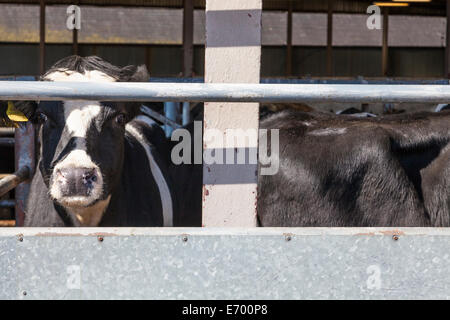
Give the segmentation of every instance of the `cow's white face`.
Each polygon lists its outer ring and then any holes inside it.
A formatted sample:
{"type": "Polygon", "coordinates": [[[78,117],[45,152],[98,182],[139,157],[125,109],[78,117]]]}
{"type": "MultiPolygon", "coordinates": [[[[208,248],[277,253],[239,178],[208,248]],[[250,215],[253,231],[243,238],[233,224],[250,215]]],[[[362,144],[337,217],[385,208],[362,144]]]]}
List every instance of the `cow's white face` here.
{"type": "MultiPolygon", "coordinates": [[[[102,197],[103,193],[103,174],[99,166],[93,160],[88,152],[86,143],[82,143],[72,150],[60,161],[55,165],[50,178],[50,196],[55,200],[65,207],[72,208],[88,207],[92,205],[102,197]]],[[[63,131],[69,140],[75,138],[86,142],[88,137],[88,130],[97,123],[102,114],[102,107],[100,102],[92,101],[65,101],[63,104],[64,120],[65,126],[63,131]]],[[[116,80],[101,72],[97,71],[88,71],[83,74],[71,71],[58,71],[47,75],[43,80],[54,81],[107,82],[114,82],[116,80]]]]}
{"type": "MultiPolygon", "coordinates": [[[[68,212],[74,214],[79,220],[81,225],[94,225],[98,223],[109,202],[112,193],[119,182],[123,165],[125,128],[126,123],[134,117],[139,109],[139,104],[135,103],[88,101],[65,101],[53,102],[46,101],[37,103],[34,117],[41,124],[40,129],[41,152],[39,162],[39,168],[49,191],[50,197],[68,212]],[[88,217],[94,212],[96,217],[88,217]]],[[[46,75],[42,80],[55,81],[112,82],[117,80],[99,71],[86,71],[82,73],[61,69],[46,75]]]]}
{"type": "MultiPolygon", "coordinates": [[[[54,168],[50,181],[50,193],[51,197],[66,206],[73,207],[73,206],[82,207],[90,205],[100,198],[103,192],[103,178],[101,169],[92,159],[88,153],[86,144],[84,143],[68,153],[63,160],[58,162],[54,168]]],[[[66,134],[70,135],[69,139],[76,138],[86,142],[88,129],[92,126],[100,114],[101,107],[99,103],[93,102],[85,103],[68,101],[63,104],[66,127],[65,128],[66,134]]]]}

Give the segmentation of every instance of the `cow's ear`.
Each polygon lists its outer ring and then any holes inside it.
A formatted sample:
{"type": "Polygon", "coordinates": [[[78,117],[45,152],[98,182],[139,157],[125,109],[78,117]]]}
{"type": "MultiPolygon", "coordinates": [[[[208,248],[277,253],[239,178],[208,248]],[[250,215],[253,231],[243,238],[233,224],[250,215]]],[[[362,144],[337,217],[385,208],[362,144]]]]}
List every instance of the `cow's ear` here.
{"type": "Polygon", "coordinates": [[[15,118],[14,121],[26,121],[28,120],[32,122],[36,122],[36,110],[38,106],[38,104],[34,101],[13,101],[15,102],[11,102],[12,107],[10,109],[15,118]]]}
{"type": "Polygon", "coordinates": [[[7,115],[8,102],[6,101],[0,101],[0,125],[4,125],[9,126],[13,125],[9,119],[7,115]]]}
{"type": "MultiPolygon", "coordinates": [[[[125,81],[132,82],[148,82],[150,77],[147,69],[145,65],[141,65],[139,66],[130,66],[122,68],[122,74],[128,74],[125,81]]],[[[129,119],[132,119],[140,113],[140,108],[143,103],[137,102],[131,102],[128,106],[129,119]]]]}
{"type": "MultiPolygon", "coordinates": [[[[138,66],[133,66],[131,70],[130,69],[126,70],[130,72],[130,77],[128,78],[128,82],[145,82],[149,81],[150,75],[149,77],[149,73],[145,65],[142,65],[138,66]]],[[[129,67],[124,67],[127,68],[131,68],[129,67]]]]}
{"type": "Polygon", "coordinates": [[[34,119],[34,116],[37,105],[34,101],[0,101],[0,120],[8,126],[15,126],[17,123],[29,121],[34,119]]]}

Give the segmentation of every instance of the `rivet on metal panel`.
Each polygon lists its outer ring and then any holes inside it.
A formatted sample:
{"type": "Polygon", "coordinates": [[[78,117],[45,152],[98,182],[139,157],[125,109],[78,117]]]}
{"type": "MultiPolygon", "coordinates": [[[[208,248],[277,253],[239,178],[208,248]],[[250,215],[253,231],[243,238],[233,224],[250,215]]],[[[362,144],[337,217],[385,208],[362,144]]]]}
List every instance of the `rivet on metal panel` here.
{"type": "Polygon", "coordinates": [[[18,241],[23,242],[23,235],[19,235],[18,237],[18,241]]]}
{"type": "Polygon", "coordinates": [[[393,235],[392,238],[393,240],[397,241],[399,238],[399,236],[397,235],[393,235]]]}
{"type": "Polygon", "coordinates": [[[187,242],[188,241],[188,237],[187,236],[183,236],[182,239],[183,242],[187,242]]]}
{"type": "Polygon", "coordinates": [[[103,236],[98,236],[97,238],[99,242],[103,242],[104,239],[103,236]]]}
{"type": "Polygon", "coordinates": [[[26,291],[22,291],[23,296],[26,296],[27,294],[27,292],[26,291]]]}
{"type": "Polygon", "coordinates": [[[288,236],[285,236],[285,240],[288,242],[292,240],[292,237],[290,235],[286,235],[288,236]]]}

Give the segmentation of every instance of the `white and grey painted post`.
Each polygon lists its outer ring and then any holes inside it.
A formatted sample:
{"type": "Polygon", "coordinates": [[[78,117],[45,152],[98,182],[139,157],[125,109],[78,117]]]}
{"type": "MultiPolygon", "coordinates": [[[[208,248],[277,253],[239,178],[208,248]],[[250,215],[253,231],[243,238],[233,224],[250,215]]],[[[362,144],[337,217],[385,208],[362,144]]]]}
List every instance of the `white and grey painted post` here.
{"type": "MultiPolygon", "coordinates": [[[[260,83],[261,33],[261,20],[262,0],[206,0],[206,41],[205,64],[205,83],[260,83]]],[[[251,227],[256,226],[257,171],[257,164],[234,165],[224,164],[209,164],[204,162],[203,171],[203,227],[251,227]]],[[[223,152],[224,160],[226,151],[231,148],[236,152],[244,150],[248,152],[257,150],[257,138],[234,143],[227,141],[226,133],[227,129],[258,130],[258,121],[259,103],[213,103],[205,103],[203,148],[205,153],[212,152],[223,152]],[[211,129],[220,134],[223,139],[211,139],[207,132],[211,129]]]]}

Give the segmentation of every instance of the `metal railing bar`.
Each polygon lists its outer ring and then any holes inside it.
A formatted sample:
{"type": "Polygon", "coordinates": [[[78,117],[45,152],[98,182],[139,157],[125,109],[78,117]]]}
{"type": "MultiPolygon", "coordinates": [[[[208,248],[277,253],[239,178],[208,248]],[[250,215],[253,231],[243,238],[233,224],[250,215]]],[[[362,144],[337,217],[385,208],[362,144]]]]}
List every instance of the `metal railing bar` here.
{"type": "Polygon", "coordinates": [[[202,102],[339,102],[389,103],[402,102],[437,103],[448,103],[450,99],[450,85],[365,85],[343,84],[278,84],[216,83],[113,83],[65,82],[53,82],[5,81],[0,83],[0,100],[88,100],[111,101],[145,101],[202,102]]]}
{"type": "Polygon", "coordinates": [[[15,144],[15,139],[12,137],[0,137],[0,146],[5,147],[13,147],[15,144]]]}
{"type": "Polygon", "coordinates": [[[8,175],[0,180],[0,196],[1,196],[13,189],[22,182],[28,179],[29,179],[31,170],[28,166],[24,166],[19,169],[15,173],[8,175]]]}
{"type": "Polygon", "coordinates": [[[13,199],[6,199],[4,200],[0,200],[0,208],[14,208],[15,206],[15,200],[13,199]]]}
{"type": "Polygon", "coordinates": [[[156,119],[158,121],[164,123],[162,124],[167,124],[175,128],[179,128],[183,127],[179,124],[171,120],[157,112],[145,106],[141,106],[141,111],[145,114],[152,118],[156,119]]]}
{"type": "Polygon", "coordinates": [[[13,136],[15,132],[15,128],[6,127],[2,127],[1,129],[0,127],[0,137],[9,136],[13,136]]]}
{"type": "Polygon", "coordinates": [[[0,220],[0,227],[15,227],[16,223],[15,220],[0,220]]]}

